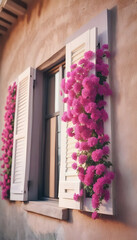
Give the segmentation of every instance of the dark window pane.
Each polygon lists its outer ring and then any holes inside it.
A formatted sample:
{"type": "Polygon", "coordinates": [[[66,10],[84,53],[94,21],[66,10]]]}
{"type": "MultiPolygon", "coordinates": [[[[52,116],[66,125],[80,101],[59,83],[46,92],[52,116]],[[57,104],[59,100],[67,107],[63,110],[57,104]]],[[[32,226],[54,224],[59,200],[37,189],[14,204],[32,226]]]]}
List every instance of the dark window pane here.
{"type": "Polygon", "coordinates": [[[47,109],[46,113],[49,114],[53,114],[55,111],[55,75],[53,75],[49,76],[46,92],[47,92],[47,109]]]}
{"type": "Polygon", "coordinates": [[[55,112],[59,112],[59,94],[60,82],[59,73],[58,71],[55,75],[55,112]]]}
{"type": "Polygon", "coordinates": [[[56,117],[54,117],[47,120],[46,121],[46,136],[45,153],[45,158],[44,175],[44,196],[47,197],[55,198],[55,177],[56,179],[55,172],[55,163],[56,147],[55,149],[56,141],[56,117]]]}

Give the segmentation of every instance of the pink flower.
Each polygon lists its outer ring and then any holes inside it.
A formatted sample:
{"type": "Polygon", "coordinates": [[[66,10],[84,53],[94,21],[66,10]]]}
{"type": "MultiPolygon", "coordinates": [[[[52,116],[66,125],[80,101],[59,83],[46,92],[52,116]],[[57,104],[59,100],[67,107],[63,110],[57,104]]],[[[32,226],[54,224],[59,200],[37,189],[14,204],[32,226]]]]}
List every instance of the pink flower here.
{"type": "Polygon", "coordinates": [[[77,168],[77,163],[73,163],[72,166],[72,167],[75,171],[77,168]]]}
{"type": "Polygon", "coordinates": [[[92,137],[88,139],[88,143],[89,147],[93,147],[97,145],[98,141],[98,139],[94,137],[92,137]]]}
{"type": "Polygon", "coordinates": [[[96,121],[101,117],[101,115],[100,111],[96,109],[96,111],[95,109],[93,113],[92,111],[91,118],[96,121]]]}
{"type": "Polygon", "coordinates": [[[111,55],[109,51],[104,51],[104,55],[105,54],[107,58],[110,58],[111,55]]]}
{"type": "Polygon", "coordinates": [[[80,145],[78,141],[77,143],[76,141],[75,148],[79,148],[80,145]]]}
{"type": "Polygon", "coordinates": [[[64,97],[66,98],[63,98],[63,102],[66,103],[68,101],[68,97],[64,97]]]}
{"type": "Polygon", "coordinates": [[[88,71],[94,69],[95,65],[93,64],[95,63],[89,62],[85,67],[88,71]]]}
{"type": "Polygon", "coordinates": [[[84,193],[84,190],[82,188],[80,191],[80,195],[79,193],[80,197],[82,197],[84,193]]]}
{"type": "Polygon", "coordinates": [[[81,182],[82,181],[83,183],[85,175],[83,173],[79,172],[78,176],[81,182]]]}
{"type": "Polygon", "coordinates": [[[103,154],[103,150],[102,149],[98,149],[94,151],[93,151],[91,156],[93,161],[96,162],[98,161],[102,158],[103,154]]]}
{"type": "Polygon", "coordinates": [[[109,85],[106,81],[104,84],[105,85],[100,85],[100,88],[102,88],[102,89],[98,89],[100,95],[104,95],[107,96],[112,95],[112,90],[111,90],[109,85]],[[101,91],[101,92],[100,93],[100,91],[101,91]]]}
{"type": "Polygon", "coordinates": [[[91,175],[88,173],[86,173],[84,180],[84,184],[87,186],[89,186],[93,183],[93,179],[92,175],[91,175]]]}
{"type": "Polygon", "coordinates": [[[99,207],[99,196],[95,194],[92,195],[92,201],[91,199],[92,205],[92,207],[96,209],[97,208],[99,207]]]}
{"type": "Polygon", "coordinates": [[[87,59],[83,58],[81,59],[80,59],[78,63],[79,65],[83,65],[85,67],[89,62],[87,59]]]}
{"type": "Polygon", "coordinates": [[[81,113],[78,118],[80,123],[85,124],[86,124],[88,120],[88,116],[86,114],[82,113],[81,113]]]}
{"type": "Polygon", "coordinates": [[[104,134],[104,130],[103,123],[104,122],[100,121],[96,123],[96,125],[95,130],[98,135],[100,135],[104,134]]]}
{"type": "Polygon", "coordinates": [[[103,50],[102,49],[98,49],[96,52],[97,57],[103,57],[103,50]]]}
{"type": "Polygon", "coordinates": [[[94,53],[92,51],[88,51],[84,53],[84,54],[85,59],[92,59],[90,58],[94,57],[94,53]]]}
{"type": "Polygon", "coordinates": [[[102,70],[102,65],[98,64],[96,64],[96,70],[97,72],[101,72],[102,70]]]}
{"type": "Polygon", "coordinates": [[[83,68],[80,66],[76,68],[76,72],[79,74],[83,74],[83,68]]]}
{"type": "Polygon", "coordinates": [[[110,194],[108,190],[104,190],[103,194],[104,192],[104,200],[107,201],[110,199],[110,194]]]}
{"type": "Polygon", "coordinates": [[[76,113],[79,114],[81,113],[83,108],[81,104],[78,99],[74,99],[73,104],[73,108],[76,113]]]}
{"type": "Polygon", "coordinates": [[[82,132],[81,130],[81,135],[84,140],[87,140],[91,135],[91,131],[87,128],[85,128],[85,130],[84,128],[82,132]]]}
{"type": "Polygon", "coordinates": [[[100,136],[99,138],[99,142],[102,144],[103,144],[110,141],[109,137],[106,133],[104,136],[100,136]]]}
{"type": "Polygon", "coordinates": [[[67,122],[71,120],[68,118],[67,112],[64,112],[61,119],[62,121],[67,122]]]}
{"type": "Polygon", "coordinates": [[[79,123],[78,118],[77,116],[72,118],[72,122],[74,125],[79,123]]]}
{"type": "Polygon", "coordinates": [[[71,78],[67,80],[65,88],[67,89],[65,90],[71,90],[72,88],[72,84],[73,86],[74,82],[73,78],[71,78]]]}
{"type": "Polygon", "coordinates": [[[91,75],[92,85],[93,83],[95,87],[97,87],[99,83],[99,78],[97,76],[93,75],[91,75]]]}
{"type": "Polygon", "coordinates": [[[12,138],[13,136],[13,134],[9,134],[9,138],[12,138]]]}
{"type": "Polygon", "coordinates": [[[81,83],[76,82],[73,86],[74,91],[77,95],[81,90],[82,86],[81,83]]]}
{"type": "Polygon", "coordinates": [[[10,168],[10,165],[8,164],[6,164],[6,168],[10,168]]]}
{"type": "Polygon", "coordinates": [[[96,166],[88,166],[86,173],[92,175],[93,176],[94,175],[95,167],[96,166]]]}
{"type": "Polygon", "coordinates": [[[80,151],[86,150],[87,151],[91,148],[89,147],[87,142],[81,142],[80,147],[80,151]]]}
{"type": "Polygon", "coordinates": [[[95,127],[97,127],[95,122],[91,119],[88,119],[88,120],[87,124],[86,124],[88,128],[92,130],[95,129],[97,128],[95,127]]]}
{"type": "Polygon", "coordinates": [[[65,92],[65,78],[63,78],[61,82],[61,87],[64,92],[65,92]]]}
{"type": "Polygon", "coordinates": [[[114,172],[111,171],[106,174],[107,179],[112,180],[113,180],[115,176],[114,172]]]}
{"type": "Polygon", "coordinates": [[[84,164],[87,160],[87,155],[80,155],[79,158],[79,162],[80,164],[84,164]]]}
{"type": "Polygon", "coordinates": [[[69,107],[67,111],[67,115],[70,121],[71,119],[72,121],[73,116],[72,109],[71,111],[69,107]]]}
{"type": "Polygon", "coordinates": [[[77,153],[75,151],[72,155],[72,159],[75,160],[77,160],[77,153]]]}
{"type": "Polygon", "coordinates": [[[98,213],[96,211],[92,213],[92,219],[94,219],[94,220],[98,218],[98,213]]]}
{"type": "Polygon", "coordinates": [[[98,195],[101,196],[103,192],[103,182],[101,182],[97,181],[93,186],[93,190],[97,196],[98,195]]]}
{"type": "Polygon", "coordinates": [[[79,167],[78,169],[79,173],[83,173],[84,175],[84,168],[83,167],[79,167]]]}
{"type": "Polygon", "coordinates": [[[85,111],[88,113],[92,113],[96,108],[96,103],[92,102],[88,103],[85,107],[85,111]]]}
{"type": "Polygon", "coordinates": [[[90,77],[86,77],[86,79],[85,77],[82,83],[83,87],[88,90],[89,88],[93,88],[94,87],[90,77]]]}
{"type": "Polygon", "coordinates": [[[72,69],[75,69],[77,66],[77,64],[73,64],[69,67],[72,69]]]}
{"type": "Polygon", "coordinates": [[[72,90],[70,90],[68,94],[70,99],[76,98],[74,97],[76,96],[74,91],[72,90]]]}
{"type": "Polygon", "coordinates": [[[74,193],[73,198],[76,202],[77,201],[79,200],[79,194],[74,193]]]}
{"type": "Polygon", "coordinates": [[[97,105],[99,109],[100,108],[101,108],[106,105],[106,101],[102,100],[100,100],[97,105]]]}
{"type": "Polygon", "coordinates": [[[90,95],[90,90],[88,89],[83,89],[82,92],[82,97],[85,99],[89,97],[90,95]]]}
{"type": "Polygon", "coordinates": [[[110,152],[110,150],[108,146],[104,146],[102,150],[103,150],[103,155],[108,155],[110,152]]]}
{"type": "Polygon", "coordinates": [[[108,44],[105,44],[103,45],[102,46],[103,49],[108,49],[108,44]]]}
{"type": "Polygon", "coordinates": [[[68,128],[67,131],[68,136],[73,137],[75,135],[73,131],[73,128],[68,128]]]}
{"type": "Polygon", "coordinates": [[[103,121],[106,121],[108,119],[108,115],[106,111],[103,109],[101,109],[101,117],[103,121]]]}
{"type": "Polygon", "coordinates": [[[8,178],[8,175],[6,174],[5,173],[4,177],[7,181],[8,178]]]}
{"type": "Polygon", "coordinates": [[[70,76],[70,72],[67,72],[67,78],[71,77],[70,76]]]}
{"type": "Polygon", "coordinates": [[[106,168],[104,164],[98,164],[95,169],[96,169],[96,174],[99,175],[101,175],[104,171],[105,173],[106,168]]]}

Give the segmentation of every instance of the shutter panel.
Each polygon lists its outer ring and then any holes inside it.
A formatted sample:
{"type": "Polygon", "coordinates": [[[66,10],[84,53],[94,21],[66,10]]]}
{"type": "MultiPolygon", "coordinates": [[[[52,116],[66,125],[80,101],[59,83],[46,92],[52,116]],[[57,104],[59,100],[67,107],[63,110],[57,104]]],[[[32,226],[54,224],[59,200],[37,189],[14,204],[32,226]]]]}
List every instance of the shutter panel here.
{"type": "MultiPolygon", "coordinates": [[[[109,97],[104,97],[104,99],[107,103],[104,108],[108,114],[108,119],[105,123],[104,121],[104,133],[109,135],[110,139],[110,145],[109,143],[110,152],[108,160],[111,162],[112,162],[112,128],[111,124],[112,120],[111,115],[111,98],[109,97]]],[[[102,214],[112,215],[114,214],[113,199],[113,186],[111,182],[111,185],[109,187],[110,194],[110,198],[108,202],[107,202],[104,200],[103,199],[101,206],[100,204],[99,210],[98,212],[102,214]]],[[[85,198],[83,208],[84,211],[94,211],[93,207],[92,209],[91,198],[85,198]]],[[[107,78],[107,81],[110,85],[109,75],[107,78]]],[[[108,64],[108,60],[106,60],[107,65],[108,64]]]]}
{"type": "Polygon", "coordinates": [[[11,179],[10,200],[17,200],[24,201],[28,200],[28,189],[29,169],[30,161],[31,139],[32,118],[33,96],[33,81],[35,78],[35,71],[33,68],[29,68],[18,77],[17,88],[16,106],[15,115],[14,133],[13,148],[12,166],[11,177],[11,179]]]}
{"type": "MultiPolygon", "coordinates": [[[[76,152],[75,145],[76,140],[74,138],[68,137],[66,133],[66,129],[71,126],[71,122],[67,123],[61,122],[61,166],[60,173],[59,194],[59,206],[61,207],[65,207],[75,209],[82,209],[82,202],[78,201],[74,201],[73,198],[74,193],[79,193],[80,191],[80,182],[78,178],[77,174],[75,170],[73,170],[71,166],[74,161],[71,158],[72,152],[76,152]]],[[[85,32],[81,35],[66,45],[66,72],[70,71],[70,65],[76,63],[84,56],[84,52],[90,50],[94,52],[96,51],[96,34],[97,30],[98,29],[94,28],[85,32]]],[[[66,105],[64,105],[65,111],[66,109],[66,105]]]]}

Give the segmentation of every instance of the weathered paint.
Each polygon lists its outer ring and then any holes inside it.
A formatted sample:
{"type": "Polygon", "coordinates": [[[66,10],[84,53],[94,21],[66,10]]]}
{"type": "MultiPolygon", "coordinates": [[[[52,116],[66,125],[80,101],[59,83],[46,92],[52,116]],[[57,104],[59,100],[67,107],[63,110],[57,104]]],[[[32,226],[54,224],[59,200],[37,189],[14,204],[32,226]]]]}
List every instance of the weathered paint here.
{"type": "Polygon", "coordinates": [[[137,151],[137,109],[137,99],[136,95],[137,83],[137,70],[136,63],[137,41],[137,29],[136,25],[137,19],[137,2],[133,0],[71,0],[67,1],[59,0],[35,1],[30,5],[26,17],[21,17],[8,34],[3,37],[0,41],[0,111],[1,115],[0,120],[0,134],[4,125],[3,119],[4,113],[4,108],[7,92],[8,84],[16,79],[18,75],[22,72],[29,66],[36,68],[65,46],[66,39],[88,21],[105,9],[112,9],[113,14],[112,23],[113,33],[111,37],[112,47],[112,65],[111,74],[113,94],[112,108],[113,116],[113,157],[116,176],[114,190],[115,188],[115,207],[116,215],[112,217],[108,216],[102,216],[97,221],[92,221],[89,214],[77,211],[70,211],[70,217],[68,222],[53,219],[24,211],[22,207],[21,203],[10,203],[7,201],[0,201],[0,240],[14,240],[49,239],[66,240],[75,239],[114,240],[118,239],[123,240],[137,240],[137,210],[136,206],[137,202],[137,165],[136,161],[137,151]]]}

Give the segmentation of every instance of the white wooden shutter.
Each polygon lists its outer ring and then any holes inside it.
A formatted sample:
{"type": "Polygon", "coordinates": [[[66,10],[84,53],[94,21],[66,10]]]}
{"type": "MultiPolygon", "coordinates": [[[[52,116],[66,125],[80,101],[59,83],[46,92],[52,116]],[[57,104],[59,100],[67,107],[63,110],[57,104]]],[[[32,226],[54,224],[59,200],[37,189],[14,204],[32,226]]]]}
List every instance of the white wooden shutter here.
{"type": "Polygon", "coordinates": [[[29,169],[30,161],[31,139],[32,119],[33,97],[33,81],[35,78],[35,71],[33,68],[29,68],[18,77],[17,88],[16,106],[15,113],[14,135],[13,146],[12,168],[11,175],[11,183],[10,196],[10,200],[15,200],[24,201],[28,200],[28,189],[29,169]]]}
{"type": "MultiPolygon", "coordinates": [[[[111,109],[111,98],[109,97],[104,97],[104,99],[107,103],[104,108],[108,114],[108,119],[105,123],[104,121],[104,133],[109,135],[110,139],[110,143],[109,148],[110,148],[110,152],[108,160],[111,162],[112,162],[112,129],[111,122],[112,124],[111,109]]],[[[104,199],[102,202],[102,203],[99,208],[99,213],[103,214],[112,215],[114,214],[113,199],[113,190],[112,183],[109,187],[110,194],[110,198],[108,202],[107,203],[104,199]]],[[[86,198],[84,199],[83,210],[86,211],[94,211],[93,207],[92,209],[91,198],[86,198]]],[[[107,81],[110,85],[110,81],[108,76],[107,79],[107,81]]],[[[108,60],[106,60],[107,65],[108,64],[108,60]]],[[[106,43],[105,41],[104,44],[106,43]]]]}
{"type": "MultiPolygon", "coordinates": [[[[75,209],[82,209],[82,203],[79,201],[74,201],[73,198],[74,193],[79,193],[80,191],[80,182],[78,178],[77,174],[75,170],[73,170],[71,166],[74,161],[71,158],[72,152],[76,152],[75,145],[76,140],[74,138],[68,137],[66,133],[66,128],[71,127],[71,123],[67,123],[61,122],[61,166],[60,173],[59,194],[59,206],[64,207],[75,209]]],[[[66,45],[66,72],[70,71],[70,65],[76,63],[84,56],[84,52],[91,50],[94,52],[96,51],[96,36],[97,28],[92,28],[94,29],[90,29],[82,34],[66,45]]],[[[66,104],[64,107],[66,111],[66,104]]]]}

